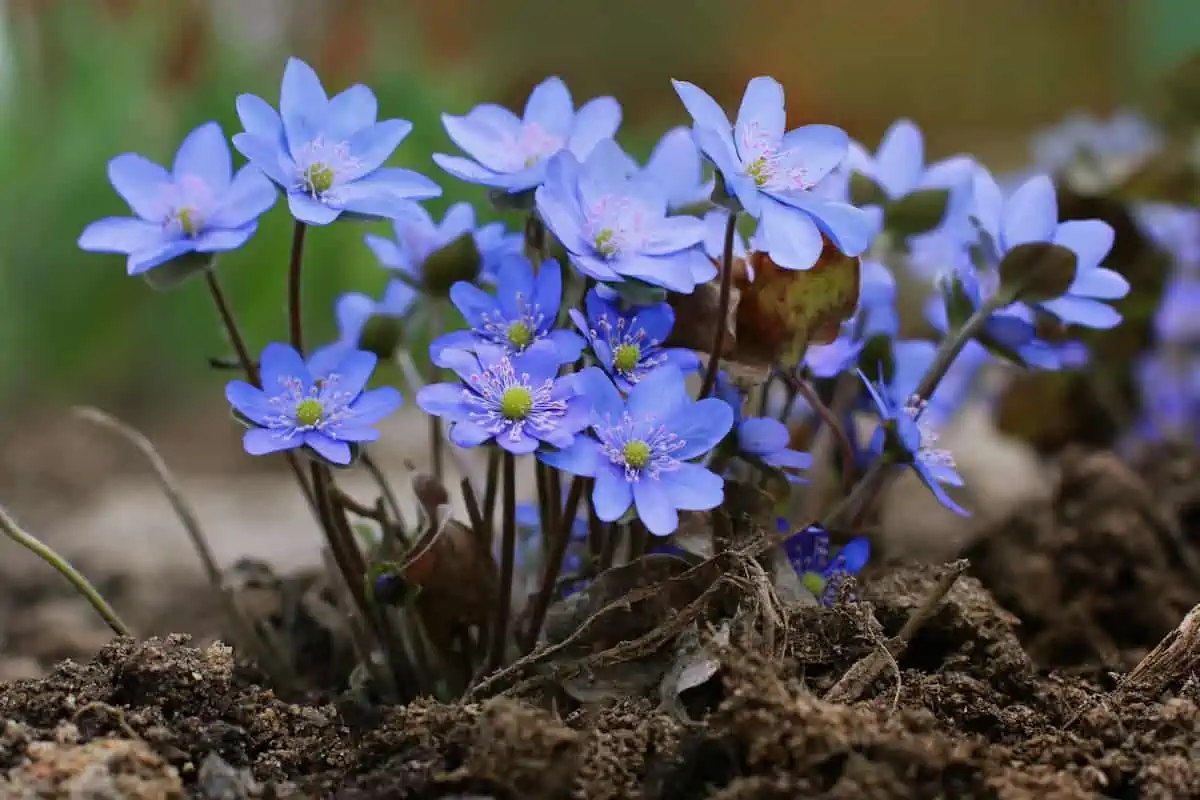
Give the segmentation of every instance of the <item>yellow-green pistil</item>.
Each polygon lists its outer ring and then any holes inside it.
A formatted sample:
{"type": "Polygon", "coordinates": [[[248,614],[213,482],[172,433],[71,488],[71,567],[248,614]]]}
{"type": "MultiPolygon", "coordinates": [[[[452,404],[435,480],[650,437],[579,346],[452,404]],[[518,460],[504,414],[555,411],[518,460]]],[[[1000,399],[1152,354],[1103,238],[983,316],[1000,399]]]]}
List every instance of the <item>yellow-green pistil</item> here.
{"type": "Polygon", "coordinates": [[[616,370],[622,373],[628,373],[633,371],[639,363],[641,358],[640,347],[636,344],[628,343],[618,346],[613,353],[613,363],[616,370]]]}
{"type": "Polygon", "coordinates": [[[756,186],[761,187],[765,185],[769,178],[767,166],[767,159],[761,156],[747,166],[746,171],[753,179],[756,186]]]}
{"type": "Polygon", "coordinates": [[[610,228],[603,228],[595,235],[594,242],[595,250],[601,255],[605,257],[611,257],[615,255],[617,251],[615,239],[615,232],[610,228]]]}
{"type": "Polygon", "coordinates": [[[505,390],[501,397],[500,404],[500,410],[504,417],[511,421],[524,419],[533,409],[533,400],[530,390],[522,386],[511,386],[505,390]]]}
{"type": "Polygon", "coordinates": [[[177,211],[176,216],[183,232],[189,236],[195,236],[199,231],[201,221],[199,215],[195,209],[188,207],[184,207],[177,211]]]}
{"type": "Polygon", "coordinates": [[[827,584],[826,580],[821,574],[814,572],[805,572],[801,577],[801,582],[805,589],[814,595],[819,597],[825,592],[827,584]]]}
{"type": "Polygon", "coordinates": [[[314,398],[306,398],[297,403],[294,410],[295,416],[298,422],[305,427],[312,427],[317,425],[321,421],[324,409],[322,403],[318,400],[314,398]]]}
{"type": "Polygon", "coordinates": [[[320,162],[315,162],[307,167],[304,172],[304,178],[314,193],[319,194],[326,192],[332,187],[335,175],[333,169],[325,164],[320,162]]]}
{"type": "Polygon", "coordinates": [[[645,441],[634,439],[625,444],[622,451],[625,462],[628,466],[637,469],[643,468],[648,464],[651,454],[651,450],[649,446],[645,441]]]}
{"type": "Polygon", "coordinates": [[[513,321],[507,328],[506,335],[509,342],[516,349],[521,350],[530,345],[533,339],[533,331],[527,323],[522,321],[513,321]]]}

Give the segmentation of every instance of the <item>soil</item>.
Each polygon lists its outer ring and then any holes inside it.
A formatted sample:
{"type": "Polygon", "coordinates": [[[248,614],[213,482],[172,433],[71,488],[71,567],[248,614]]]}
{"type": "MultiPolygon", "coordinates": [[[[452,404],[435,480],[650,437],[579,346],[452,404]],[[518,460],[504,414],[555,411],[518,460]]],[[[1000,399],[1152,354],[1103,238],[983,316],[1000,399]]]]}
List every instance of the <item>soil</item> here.
{"type": "Polygon", "coordinates": [[[287,703],[263,686],[263,676],[224,645],[178,637],[105,643],[90,661],[61,661],[44,677],[0,685],[0,797],[166,798],[321,797],[364,798],[739,798],[1200,798],[1200,678],[1200,638],[1187,628],[1188,613],[1200,600],[1200,460],[1189,450],[1163,448],[1126,463],[1107,453],[1070,451],[1059,459],[1056,491],[998,524],[963,554],[971,563],[895,660],[881,657],[881,645],[900,631],[952,567],[898,562],[874,568],[857,586],[859,603],[836,607],[788,606],[785,647],[755,647],[752,638],[714,648],[717,675],[681,696],[685,716],[650,697],[629,697],[583,705],[543,685],[524,694],[451,704],[428,700],[356,715],[330,695],[287,703]],[[884,666],[847,698],[843,676],[865,658],[884,666]],[[1171,657],[1139,663],[1165,638],[1171,657]]]}

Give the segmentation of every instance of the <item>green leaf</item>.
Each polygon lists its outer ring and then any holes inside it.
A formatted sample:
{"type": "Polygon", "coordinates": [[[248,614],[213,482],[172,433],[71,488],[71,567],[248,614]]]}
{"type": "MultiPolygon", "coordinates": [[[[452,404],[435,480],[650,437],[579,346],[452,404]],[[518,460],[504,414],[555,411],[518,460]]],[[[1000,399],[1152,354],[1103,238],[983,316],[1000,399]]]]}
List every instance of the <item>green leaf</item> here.
{"type": "Polygon", "coordinates": [[[950,195],[949,191],[944,189],[927,189],[913,192],[894,202],[887,204],[885,212],[885,228],[899,237],[904,238],[927,232],[937,227],[945,217],[950,195]]]}
{"type": "Polygon", "coordinates": [[[1005,255],[998,268],[1000,279],[1000,292],[1017,301],[1039,302],[1061,297],[1074,281],[1077,267],[1077,258],[1074,252],[1062,246],[1046,243],[1026,243],[1013,248],[1005,255]]]}

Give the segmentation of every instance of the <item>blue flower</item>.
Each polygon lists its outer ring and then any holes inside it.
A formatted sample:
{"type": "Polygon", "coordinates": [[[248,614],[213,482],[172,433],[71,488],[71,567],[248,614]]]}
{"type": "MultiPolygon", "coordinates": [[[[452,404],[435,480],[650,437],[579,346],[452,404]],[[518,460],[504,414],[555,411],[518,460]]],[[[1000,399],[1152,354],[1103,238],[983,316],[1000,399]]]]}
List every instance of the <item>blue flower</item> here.
{"type": "Polygon", "coordinates": [[[1164,140],[1163,134],[1150,123],[1134,112],[1122,111],[1103,121],[1087,113],[1076,113],[1066,118],[1062,123],[1035,136],[1032,145],[1034,165],[1040,171],[1054,174],[1065,172],[1083,189],[1104,189],[1128,172],[1147,156],[1161,148],[1164,140]]]}
{"type": "Polygon", "coordinates": [[[1194,442],[1200,430],[1197,422],[1200,418],[1200,358],[1193,354],[1179,354],[1155,352],[1141,358],[1135,365],[1134,374],[1141,395],[1141,415],[1135,427],[1137,433],[1143,440],[1157,441],[1182,438],[1194,442]]]}
{"type": "MultiPolygon", "coordinates": [[[[716,209],[706,213],[701,220],[705,230],[703,246],[705,252],[708,257],[719,262],[723,258],[724,236],[728,218],[730,212],[724,209],[716,209]]],[[[748,247],[745,239],[740,233],[735,231],[733,247],[733,257],[746,259],[751,249],[760,249],[748,247]]],[[[716,273],[714,266],[714,278],[716,273]]],[[[749,263],[746,268],[750,269],[749,263]]]]}
{"type": "Polygon", "coordinates": [[[401,320],[409,314],[417,294],[412,287],[400,280],[394,279],[388,282],[382,298],[377,300],[363,293],[353,292],[343,294],[338,300],[335,306],[335,316],[339,332],[338,340],[332,345],[353,349],[357,349],[368,321],[373,317],[381,317],[394,320],[401,320]]]}
{"type": "MultiPolygon", "coordinates": [[[[823,606],[832,606],[837,599],[842,585],[849,576],[857,575],[867,563],[870,553],[869,540],[864,537],[855,537],[834,554],[829,533],[818,525],[812,525],[796,533],[784,542],[783,547],[790,563],[800,577],[803,585],[823,606]]],[[[786,520],[780,519],[777,524],[781,533],[786,532],[789,527],[786,520]]]]}
{"type": "Polygon", "coordinates": [[[699,359],[695,352],[684,348],[666,348],[662,346],[674,325],[674,312],[669,304],[663,303],[622,310],[616,302],[602,297],[596,289],[591,289],[585,297],[586,317],[574,308],[568,312],[579,330],[586,336],[597,359],[621,391],[627,393],[650,372],[665,364],[673,364],[686,374],[699,369],[699,359]]]}
{"type": "MultiPolygon", "coordinates": [[[[941,223],[960,230],[969,224],[967,213],[971,198],[971,188],[975,162],[966,156],[955,156],[928,166],[925,165],[923,136],[919,128],[910,120],[902,119],[893,123],[886,132],[874,156],[856,142],[850,142],[845,166],[872,179],[890,201],[897,201],[916,191],[931,189],[943,189],[948,191],[947,207],[941,223]]],[[[882,224],[883,209],[876,206],[869,206],[864,209],[877,216],[882,224]]]]}
{"type": "Polygon", "coordinates": [[[1200,265],[1200,209],[1183,206],[1155,203],[1136,206],[1131,210],[1144,233],[1171,256],[1177,266],[1191,268],[1200,265]]]}
{"type": "Polygon", "coordinates": [[[1163,290],[1160,304],[1156,312],[1154,321],[1156,338],[1160,344],[1195,346],[1200,343],[1200,277],[1178,270],[1168,281],[1163,290]]]}
{"type": "Polygon", "coordinates": [[[538,342],[515,356],[496,346],[478,345],[473,353],[460,350],[448,350],[443,353],[442,365],[455,371],[463,383],[442,383],[426,386],[417,393],[417,404],[427,413],[453,422],[449,438],[460,447],[475,447],[493,439],[502,448],[516,455],[532,453],[545,443],[560,448],[569,447],[590,421],[591,403],[586,395],[576,390],[576,376],[556,377],[560,363],[557,347],[548,342],[538,342]]]}
{"type": "Polygon", "coordinates": [[[673,80],[673,85],[692,118],[695,141],[723,177],[725,188],[747,213],[759,220],[764,248],[776,264],[788,269],[808,269],[818,261],[825,236],[844,254],[856,257],[867,249],[876,231],[871,215],[812,190],[846,158],[849,138],[842,130],[828,125],[807,125],[785,133],[784,92],[779,83],[770,77],[759,77],[749,81],[734,127],[715,100],[693,84],[673,80]]]}
{"type": "Polygon", "coordinates": [[[690,461],[705,455],[728,434],[733,422],[733,413],[727,403],[715,397],[693,402],[688,395],[683,373],[673,365],[664,365],[637,382],[625,401],[616,387],[600,369],[592,367],[576,374],[580,389],[592,399],[591,436],[580,436],[571,448],[539,455],[546,464],[570,473],[596,478],[591,501],[598,517],[605,522],[617,521],[634,505],[638,517],[653,535],[667,536],[678,527],[677,510],[703,511],[716,507],[724,500],[723,479],[704,467],[690,461]]]}
{"type": "Polygon", "coordinates": [[[632,172],[639,174],[648,181],[657,184],[665,194],[669,211],[676,212],[686,208],[707,203],[712,193],[715,180],[704,180],[702,158],[689,129],[681,126],[670,130],[659,140],[645,166],[639,169],[634,162],[632,172]]]}
{"type": "Polygon", "coordinates": [[[237,111],[245,131],[233,137],[234,147],[287,193],[291,213],[298,221],[313,225],[328,225],[345,213],[361,218],[395,218],[411,205],[412,200],[438,197],[442,190],[428,178],[410,170],[382,166],[413,127],[410,122],[394,119],[377,122],[377,99],[368,87],[356,84],[329,100],[316,73],[306,63],[291,57],[284,71],[278,113],[264,100],[248,93],[237,97],[237,111]]]}
{"type": "Polygon", "coordinates": [[[255,170],[244,167],[233,175],[230,151],[219,125],[212,121],[192,131],[179,146],[172,172],[132,152],[111,159],[107,170],[112,185],[132,209],[135,217],[110,217],[91,223],[77,240],[80,248],[90,251],[128,255],[127,274],[138,275],[189,253],[209,254],[239,248],[255,234],[258,218],[275,203],[274,187],[255,170]]]}
{"type": "Polygon", "coordinates": [[[364,236],[366,243],[384,267],[398,271],[412,283],[422,286],[425,282],[423,266],[430,256],[468,234],[472,235],[481,257],[481,270],[485,273],[495,270],[500,262],[512,256],[522,254],[523,235],[507,233],[502,223],[492,223],[476,229],[475,209],[468,203],[460,202],[452,205],[446,212],[440,224],[435,223],[426,209],[414,203],[410,204],[393,220],[394,239],[370,234],[364,236]]]}
{"type": "Polygon", "coordinates": [[[694,289],[698,275],[713,275],[713,266],[699,246],[706,233],[701,221],[689,216],[667,216],[666,197],[660,189],[639,176],[628,176],[625,166],[626,156],[612,139],[599,143],[581,165],[571,152],[559,153],[547,165],[545,182],[536,190],[536,208],[549,230],[560,240],[578,270],[601,282],[619,282],[628,277],[674,291],[688,293],[694,289]]]}
{"type": "MultiPolygon", "coordinates": [[[[728,404],[733,413],[737,446],[740,453],[751,460],[782,470],[804,470],[812,467],[812,458],[810,454],[790,449],[790,433],[785,425],[777,419],[769,417],[757,417],[743,418],[743,407],[745,399],[741,391],[729,378],[725,372],[720,372],[717,379],[715,395],[728,404]]],[[[789,475],[790,479],[797,480],[789,475]]]]}
{"type": "Polygon", "coordinates": [[[614,137],[621,120],[621,109],[616,100],[610,97],[595,98],[576,111],[570,94],[560,77],[550,77],[533,89],[521,119],[508,110],[493,104],[481,104],[462,117],[442,114],[442,122],[449,136],[471,159],[437,153],[432,158],[443,170],[462,180],[516,193],[534,188],[544,181],[547,160],[565,149],[581,160],[586,158],[598,142],[614,137]]]}
{"type": "Polygon", "coordinates": [[[1026,243],[1049,243],[1070,249],[1077,257],[1076,276],[1066,293],[1060,297],[1035,304],[1066,323],[1091,328],[1111,328],[1120,322],[1122,315],[1106,302],[1124,297],[1129,291],[1129,284],[1120,274],[1099,265],[1112,248],[1114,231],[1106,222],[1094,219],[1059,222],[1055,187],[1048,177],[1041,175],[1028,179],[1006,199],[990,173],[977,167],[973,213],[982,229],[987,235],[986,247],[997,264],[1013,248],[1026,243]]]}
{"type": "Polygon", "coordinates": [[[918,372],[907,368],[910,359],[903,358],[898,350],[896,358],[896,373],[891,386],[882,384],[876,385],[860,372],[860,376],[880,418],[880,426],[876,431],[869,448],[878,456],[889,453],[911,466],[922,481],[944,507],[960,515],[969,516],[969,512],[958,505],[947,495],[941,485],[962,486],[963,482],[956,470],[953,454],[937,446],[939,437],[935,420],[925,415],[928,405],[919,401],[907,386],[911,382],[914,388],[917,381],[907,377],[918,372]],[[897,394],[905,397],[904,401],[897,402],[897,394]]]}
{"type": "Polygon", "coordinates": [[[430,350],[434,363],[441,365],[442,353],[448,350],[474,350],[477,346],[498,347],[511,354],[517,354],[540,342],[547,341],[553,345],[557,353],[555,366],[573,362],[578,358],[584,346],[584,339],[573,331],[555,329],[562,295],[562,271],[556,260],[546,260],[535,274],[531,263],[522,255],[507,258],[498,269],[497,292],[494,296],[466,281],[457,282],[451,289],[450,298],[472,328],[445,334],[431,343],[430,350]]]}
{"type": "Polygon", "coordinates": [[[226,388],[226,398],[237,412],[253,425],[244,435],[244,448],[250,455],[260,455],[303,447],[307,447],[326,460],[341,465],[349,464],[352,456],[351,444],[375,441],[379,435],[373,426],[401,406],[402,398],[396,389],[387,387],[363,391],[378,361],[374,354],[358,351],[339,353],[331,359],[329,352],[314,356],[306,363],[293,347],[273,342],[265,348],[261,357],[262,390],[243,381],[231,381],[226,388]]]}

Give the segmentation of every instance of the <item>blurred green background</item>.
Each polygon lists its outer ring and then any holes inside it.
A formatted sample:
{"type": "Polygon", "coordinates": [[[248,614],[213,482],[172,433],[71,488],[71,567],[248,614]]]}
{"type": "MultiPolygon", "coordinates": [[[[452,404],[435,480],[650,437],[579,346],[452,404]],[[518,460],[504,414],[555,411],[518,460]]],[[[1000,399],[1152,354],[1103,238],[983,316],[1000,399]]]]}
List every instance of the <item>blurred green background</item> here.
{"type": "MultiPolygon", "coordinates": [[[[164,295],[125,275],[123,258],[81,253],[74,243],[88,221],[127,210],[106,181],[106,161],[129,150],[168,164],[182,135],[210,118],[219,121],[230,136],[239,130],[233,103],[238,93],[255,92],[275,104],[284,61],[294,53],[316,66],[332,93],[354,82],[368,83],[380,97],[381,116],[409,118],[416,127],[391,163],[422,170],[445,186],[444,197],[428,204],[436,216],[453,200],[472,200],[488,219],[483,192],[442,174],[429,159],[434,151],[454,152],[438,121],[441,110],[459,113],[484,100],[520,107],[532,85],[550,73],[563,76],[579,102],[601,93],[616,95],[626,109],[621,143],[643,156],[661,131],[686,120],[668,79],[681,76],[702,85],[733,109],[747,78],[768,72],[785,83],[792,123],[817,120],[840,124],[871,147],[893,118],[910,115],[928,131],[932,156],[970,150],[998,168],[1021,165],[1030,132],[1079,107],[1104,113],[1139,100],[1173,59],[1200,46],[1200,4],[1194,0],[905,0],[706,2],[699,0],[623,0],[575,4],[537,0],[72,0],[0,0],[0,407],[14,409],[82,402],[105,405],[137,419],[219,397],[219,382],[204,362],[224,349],[206,294],[198,283],[164,295]]],[[[284,331],[283,297],[290,219],[283,203],[266,216],[249,246],[222,259],[222,274],[255,349],[284,331]]],[[[307,255],[307,312],[314,341],[332,334],[331,301],[344,288],[378,292],[385,279],[362,242],[365,226],[341,224],[310,233],[307,255]]]]}

